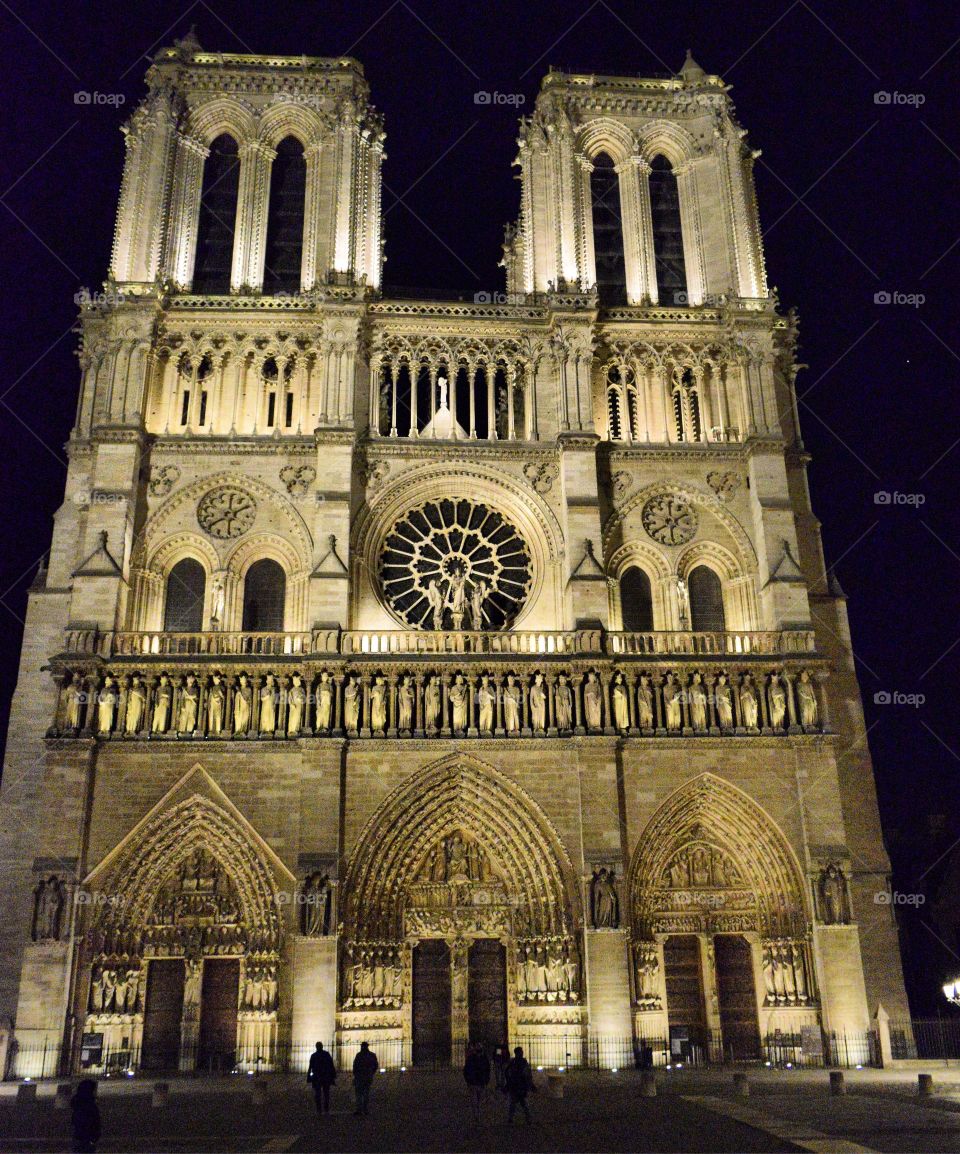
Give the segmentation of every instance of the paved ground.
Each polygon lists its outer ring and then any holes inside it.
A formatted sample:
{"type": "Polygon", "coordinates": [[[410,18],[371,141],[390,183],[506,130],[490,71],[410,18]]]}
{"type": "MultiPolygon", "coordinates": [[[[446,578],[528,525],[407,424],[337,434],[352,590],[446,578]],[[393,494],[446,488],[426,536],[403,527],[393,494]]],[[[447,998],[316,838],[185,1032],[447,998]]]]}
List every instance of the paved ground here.
{"type": "MultiPolygon", "coordinates": [[[[830,1098],[826,1071],[750,1072],[750,1098],[735,1097],[729,1071],[659,1072],[657,1098],[640,1097],[638,1074],[573,1072],[567,1076],[562,1100],[544,1090],[530,1099],[534,1122],[506,1125],[505,1097],[491,1092],[482,1126],[474,1126],[462,1080],[455,1074],[389,1073],[376,1079],[369,1118],[355,1119],[347,1083],[334,1091],[333,1114],[318,1120],[306,1083],[284,1078],[271,1079],[268,1105],[252,1106],[249,1078],[172,1080],[170,1105],[160,1109],[150,1107],[151,1082],[104,1083],[100,1092],[104,1131],[100,1152],[197,1151],[480,1151],[808,1151],[850,1154],[923,1151],[960,1153],[960,1070],[931,1070],[935,1078],[935,1098],[920,1103],[916,1096],[916,1075],[867,1071],[847,1073],[848,1095],[830,1098]]],[[[41,1084],[36,1104],[16,1104],[14,1084],[0,1085],[0,1151],[60,1151],[69,1149],[69,1112],[53,1108],[54,1084],[41,1084]]]]}

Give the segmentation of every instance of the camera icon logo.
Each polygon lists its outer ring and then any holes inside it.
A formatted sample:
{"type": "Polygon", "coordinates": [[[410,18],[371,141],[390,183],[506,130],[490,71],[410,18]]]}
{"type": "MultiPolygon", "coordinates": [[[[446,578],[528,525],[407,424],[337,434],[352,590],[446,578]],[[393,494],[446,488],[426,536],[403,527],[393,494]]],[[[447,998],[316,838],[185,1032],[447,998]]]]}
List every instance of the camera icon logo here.
{"type": "Polygon", "coordinates": [[[874,93],[874,103],[877,105],[889,105],[892,101],[892,97],[890,92],[881,90],[874,93]]]}
{"type": "Polygon", "coordinates": [[[873,694],[873,699],[874,703],[880,705],[890,704],[892,700],[891,692],[887,691],[879,691],[873,694]]]}
{"type": "Polygon", "coordinates": [[[877,491],[874,495],[874,505],[888,505],[892,503],[891,493],[887,491],[877,491]]]}
{"type": "Polygon", "coordinates": [[[88,105],[92,103],[92,97],[90,92],[86,91],[79,91],[74,93],[74,105],[88,105]]]}
{"type": "Polygon", "coordinates": [[[481,90],[474,94],[474,104],[479,105],[488,105],[492,103],[492,97],[490,92],[481,90]]]}
{"type": "Polygon", "coordinates": [[[874,294],[873,300],[875,304],[885,305],[891,303],[892,297],[890,292],[886,291],[879,291],[874,294]]]}

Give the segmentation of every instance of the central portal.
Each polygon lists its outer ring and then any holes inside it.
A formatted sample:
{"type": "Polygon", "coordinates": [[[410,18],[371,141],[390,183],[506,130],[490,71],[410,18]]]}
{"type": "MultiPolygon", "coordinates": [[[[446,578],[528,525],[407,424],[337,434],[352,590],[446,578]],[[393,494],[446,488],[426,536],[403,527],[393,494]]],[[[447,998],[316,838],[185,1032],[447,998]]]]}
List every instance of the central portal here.
{"type": "Polygon", "coordinates": [[[470,946],[468,961],[468,976],[469,1040],[483,1042],[488,1055],[492,1055],[494,1046],[507,1043],[506,965],[506,951],[502,943],[495,939],[479,939],[470,946]]]}
{"type": "Polygon", "coordinates": [[[415,1065],[438,1064],[449,1064],[452,1054],[451,1001],[451,960],[449,947],[445,941],[436,938],[419,942],[413,953],[413,1061],[415,1065]]]}

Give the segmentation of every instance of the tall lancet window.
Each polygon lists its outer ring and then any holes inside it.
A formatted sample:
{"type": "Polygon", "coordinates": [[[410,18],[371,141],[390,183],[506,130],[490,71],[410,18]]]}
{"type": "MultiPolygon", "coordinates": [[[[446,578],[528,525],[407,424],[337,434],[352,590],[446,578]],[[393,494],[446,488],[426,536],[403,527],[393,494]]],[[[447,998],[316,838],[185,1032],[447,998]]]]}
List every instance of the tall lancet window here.
{"type": "Polygon", "coordinates": [[[619,180],[613,161],[607,154],[601,153],[594,159],[591,180],[592,214],[597,285],[601,306],[614,307],[627,304],[624,246],[619,180]]]}
{"type": "Polygon", "coordinates": [[[165,632],[198,632],[202,630],[205,593],[205,571],[200,562],[193,558],[184,558],[172,567],[167,578],[163,628],[165,632]]]}
{"type": "Polygon", "coordinates": [[[271,559],[261,559],[249,567],[244,584],[242,630],[254,632],[282,632],[284,628],[286,581],[285,573],[279,564],[271,559]]]}
{"type": "Polygon", "coordinates": [[[199,293],[222,295],[230,293],[234,239],[239,185],[239,162],[237,142],[225,133],[212,142],[205,162],[199,216],[197,246],[192,291],[199,293]]]}
{"type": "Polygon", "coordinates": [[[717,574],[705,565],[699,565],[692,570],[688,577],[688,590],[691,619],[691,627],[694,631],[721,632],[726,629],[721,581],[717,574]]]}
{"type": "Polygon", "coordinates": [[[666,306],[689,304],[684,255],[682,230],[677,180],[670,162],[661,154],[652,161],[649,179],[658,298],[659,304],[666,306]]]}
{"type": "Polygon", "coordinates": [[[277,147],[276,156],[272,164],[263,287],[264,294],[295,293],[300,291],[306,183],[306,169],[303,147],[295,137],[286,137],[277,147]]]}
{"type": "Polygon", "coordinates": [[[653,630],[653,614],[652,595],[650,579],[645,571],[635,566],[630,566],[624,573],[620,580],[620,588],[622,623],[623,630],[633,632],[648,632],[653,630]]]}

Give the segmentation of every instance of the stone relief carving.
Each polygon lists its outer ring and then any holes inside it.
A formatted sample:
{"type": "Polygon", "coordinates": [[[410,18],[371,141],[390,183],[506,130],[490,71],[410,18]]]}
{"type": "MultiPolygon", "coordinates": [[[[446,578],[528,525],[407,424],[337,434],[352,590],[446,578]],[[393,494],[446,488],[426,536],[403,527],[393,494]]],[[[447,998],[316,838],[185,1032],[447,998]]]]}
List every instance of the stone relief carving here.
{"type": "Polygon", "coordinates": [[[311,937],[327,936],[330,931],[331,901],[332,894],[329,876],[316,872],[304,878],[299,894],[300,912],[300,929],[302,934],[311,937]]]}
{"type": "Polygon", "coordinates": [[[280,470],[280,477],[284,484],[288,493],[295,498],[301,498],[305,496],[310,486],[316,478],[316,471],[311,465],[297,466],[288,466],[280,470]]]}
{"type": "Polygon", "coordinates": [[[720,500],[725,501],[730,501],[742,485],[742,477],[734,472],[712,471],[707,474],[707,482],[720,500]]]}
{"type": "Polygon", "coordinates": [[[170,464],[156,467],[151,470],[148,488],[151,495],[157,497],[163,497],[169,494],[181,475],[181,471],[178,466],[170,464]]]}
{"type": "Polygon", "coordinates": [[[253,497],[242,489],[230,486],[224,486],[210,491],[202,497],[197,507],[197,520],[201,527],[211,536],[217,539],[229,539],[239,537],[251,528],[255,520],[257,507],[253,497]]]}
{"type": "Polygon", "coordinates": [[[346,963],[343,970],[343,1009],[371,1007],[402,1006],[403,978],[403,965],[401,947],[392,943],[354,943],[346,947],[346,963]]]}
{"type": "Polygon", "coordinates": [[[815,1000],[809,976],[811,972],[806,942],[788,939],[767,939],[762,944],[762,966],[765,989],[764,1004],[769,1006],[784,1005],[806,1005],[815,1000]]]}
{"type": "Polygon", "coordinates": [[[521,1003],[536,1003],[577,1002],[579,998],[579,964],[575,940],[569,937],[552,936],[545,938],[523,940],[517,943],[516,977],[517,1000],[521,1003]]]}
{"type": "Polygon", "coordinates": [[[620,470],[613,473],[611,480],[611,484],[612,494],[615,502],[620,502],[627,496],[633,486],[633,478],[629,472],[624,470],[620,470]]]}
{"type": "Polygon", "coordinates": [[[386,461],[371,461],[366,464],[362,473],[364,485],[370,493],[378,491],[383,486],[390,471],[390,464],[386,461]]]}
{"type": "Polygon", "coordinates": [[[559,467],[553,463],[542,463],[530,462],[524,468],[524,474],[535,491],[540,494],[545,494],[551,491],[554,481],[559,477],[559,467]]]}
{"type": "Polygon", "coordinates": [[[613,868],[600,867],[593,872],[590,889],[590,899],[592,923],[595,929],[618,929],[620,924],[620,908],[616,880],[616,874],[613,868]]]}
{"type": "Polygon", "coordinates": [[[36,942],[51,941],[59,941],[64,928],[65,900],[65,884],[57,875],[51,875],[47,878],[40,880],[35,888],[31,934],[32,940],[36,942]]]}
{"type": "Polygon", "coordinates": [[[666,545],[681,545],[691,540],[695,535],[698,523],[696,513],[692,506],[682,498],[674,494],[663,494],[651,498],[644,506],[641,516],[643,526],[650,537],[659,543],[666,545]]]}
{"type": "Polygon", "coordinates": [[[658,1010],[662,1008],[662,1001],[659,986],[659,955],[656,941],[639,941],[634,944],[634,963],[636,1002],[639,1009],[646,1010],[658,1010]]]}
{"type": "Polygon", "coordinates": [[[846,876],[839,863],[832,862],[822,869],[818,878],[817,889],[819,899],[821,919],[826,925],[844,925],[850,923],[850,909],[848,888],[846,876]]]}

